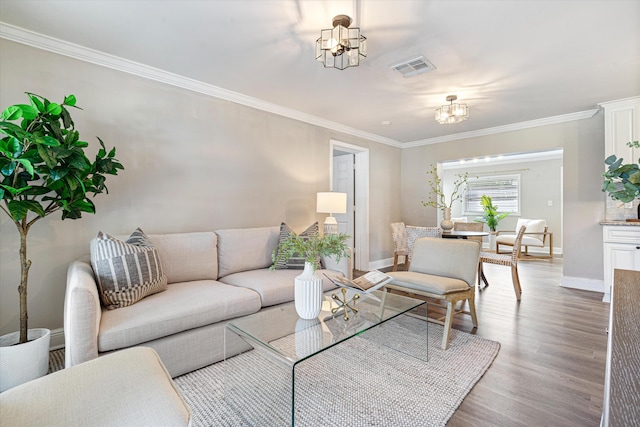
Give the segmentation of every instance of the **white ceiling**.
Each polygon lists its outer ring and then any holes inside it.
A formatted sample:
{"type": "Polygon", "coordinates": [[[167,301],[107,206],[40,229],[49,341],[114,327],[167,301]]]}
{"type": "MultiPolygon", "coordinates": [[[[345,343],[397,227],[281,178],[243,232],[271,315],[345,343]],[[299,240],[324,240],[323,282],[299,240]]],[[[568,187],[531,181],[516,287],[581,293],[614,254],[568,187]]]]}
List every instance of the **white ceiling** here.
{"type": "Polygon", "coordinates": [[[141,1],[54,1],[0,1],[0,21],[5,23],[156,68],[389,139],[404,143],[595,109],[600,102],[640,95],[640,0],[565,1],[448,1],[406,0],[315,1],[299,0],[141,1]],[[315,42],[322,28],[330,28],[333,16],[347,13],[368,39],[368,56],[359,67],[344,70],[326,69],[314,58],[315,42]],[[459,124],[441,125],[434,121],[434,111],[452,93],[470,107],[470,119],[459,124]],[[388,67],[395,62],[422,54],[437,67],[436,71],[406,79],[388,67]]]}

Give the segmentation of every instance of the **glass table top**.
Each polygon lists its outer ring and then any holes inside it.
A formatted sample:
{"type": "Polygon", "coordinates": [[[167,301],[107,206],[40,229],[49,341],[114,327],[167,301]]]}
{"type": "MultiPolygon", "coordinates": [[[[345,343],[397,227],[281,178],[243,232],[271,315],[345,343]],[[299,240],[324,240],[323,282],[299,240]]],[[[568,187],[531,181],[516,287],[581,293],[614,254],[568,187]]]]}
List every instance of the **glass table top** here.
{"type": "Polygon", "coordinates": [[[309,320],[299,318],[293,302],[265,309],[255,314],[232,320],[227,325],[228,329],[246,340],[257,350],[266,350],[288,364],[293,365],[335,345],[409,311],[425,303],[425,301],[382,291],[376,291],[363,295],[355,303],[358,313],[348,311],[349,319],[345,321],[343,308],[332,314],[332,308],[337,308],[337,303],[331,298],[331,294],[340,294],[340,288],[324,294],[322,310],[318,318],[309,320]]]}

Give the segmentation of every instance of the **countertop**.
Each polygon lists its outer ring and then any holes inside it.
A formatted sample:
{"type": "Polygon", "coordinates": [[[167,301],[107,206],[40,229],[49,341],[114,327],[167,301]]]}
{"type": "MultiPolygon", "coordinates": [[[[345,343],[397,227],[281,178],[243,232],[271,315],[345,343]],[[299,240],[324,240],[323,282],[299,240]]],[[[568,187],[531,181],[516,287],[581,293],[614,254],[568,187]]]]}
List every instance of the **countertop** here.
{"type": "Polygon", "coordinates": [[[600,225],[615,226],[636,226],[640,227],[640,222],[629,222],[621,220],[612,220],[604,219],[600,221],[600,225]]]}

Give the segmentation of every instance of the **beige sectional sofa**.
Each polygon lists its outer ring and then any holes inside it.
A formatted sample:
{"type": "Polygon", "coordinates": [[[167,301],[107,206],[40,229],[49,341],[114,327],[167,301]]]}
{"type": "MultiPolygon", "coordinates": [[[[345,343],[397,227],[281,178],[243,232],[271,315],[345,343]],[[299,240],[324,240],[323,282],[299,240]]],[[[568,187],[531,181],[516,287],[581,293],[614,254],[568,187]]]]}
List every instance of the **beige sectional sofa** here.
{"type": "MultiPolygon", "coordinates": [[[[95,358],[103,354],[135,346],[146,346],[156,350],[172,377],[192,371],[223,359],[224,326],[228,320],[257,312],[266,307],[292,301],[294,296],[294,278],[302,271],[289,269],[270,271],[271,255],[279,243],[280,226],[255,228],[218,230],[214,232],[199,232],[148,236],[158,251],[169,285],[167,290],[147,297],[130,306],[108,311],[102,306],[89,255],[72,262],[68,269],[64,314],[64,321],[66,368],[95,358]]],[[[323,263],[330,271],[342,273],[349,277],[351,269],[350,260],[344,259],[338,264],[330,259],[323,259],[323,263]]],[[[324,290],[335,288],[331,282],[324,278],[324,290]]]]}

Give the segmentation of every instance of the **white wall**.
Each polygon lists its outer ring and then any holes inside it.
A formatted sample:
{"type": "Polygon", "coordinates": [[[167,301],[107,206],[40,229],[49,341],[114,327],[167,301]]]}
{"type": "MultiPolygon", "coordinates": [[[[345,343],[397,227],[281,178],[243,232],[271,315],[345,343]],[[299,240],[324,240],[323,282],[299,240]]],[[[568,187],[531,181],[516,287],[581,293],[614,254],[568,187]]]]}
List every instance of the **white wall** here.
{"type": "Polygon", "coordinates": [[[461,140],[406,149],[402,150],[402,215],[400,219],[415,225],[436,223],[436,209],[423,207],[419,200],[425,200],[428,194],[426,175],[429,165],[435,162],[502,154],[563,148],[563,240],[564,276],[590,281],[603,279],[603,264],[602,231],[599,222],[604,216],[604,195],[601,191],[601,174],[604,169],[604,130],[603,115],[599,113],[593,118],[461,140]]]}
{"type": "MultiPolygon", "coordinates": [[[[109,147],[117,146],[117,157],[126,166],[120,176],[108,178],[109,195],[103,194],[94,199],[98,213],[75,220],[61,221],[59,215],[50,216],[35,224],[29,235],[29,256],[33,262],[30,274],[29,297],[30,326],[54,329],[62,326],[66,270],[69,262],[88,251],[88,242],[100,230],[114,234],[127,234],[139,226],[147,233],[162,233],[213,230],[224,228],[278,225],[283,220],[299,231],[315,220],[322,222],[325,215],[315,213],[316,192],[329,190],[330,138],[370,148],[370,260],[387,257],[392,244],[388,223],[400,215],[400,149],[387,146],[189,91],[4,40],[0,40],[0,108],[27,101],[23,91],[34,92],[56,101],[71,93],[75,94],[82,109],[71,111],[81,138],[89,142],[92,154],[99,148],[95,136],[100,136],[109,147]]],[[[18,329],[18,233],[6,215],[0,211],[0,335],[18,329]]]]}

